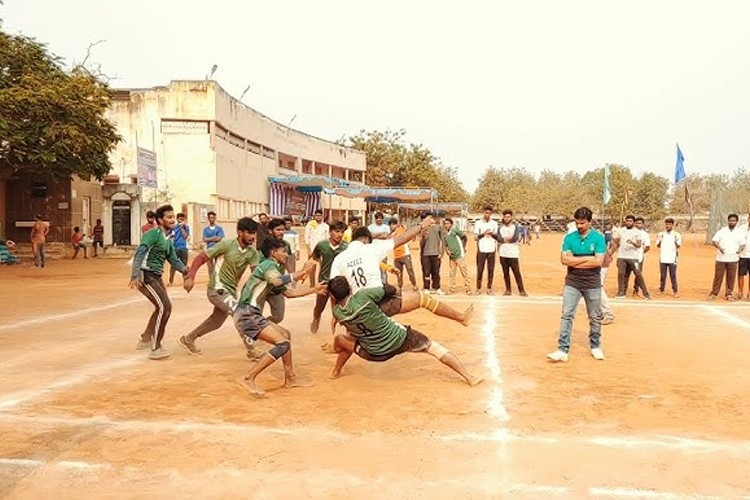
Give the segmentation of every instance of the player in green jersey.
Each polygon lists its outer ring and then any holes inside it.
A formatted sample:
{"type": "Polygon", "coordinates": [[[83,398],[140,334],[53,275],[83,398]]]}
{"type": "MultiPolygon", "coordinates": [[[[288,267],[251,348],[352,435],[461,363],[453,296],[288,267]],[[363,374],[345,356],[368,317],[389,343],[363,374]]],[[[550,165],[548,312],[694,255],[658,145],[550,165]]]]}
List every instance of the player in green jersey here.
{"type": "MultiPolygon", "coordinates": [[[[346,224],[341,221],[335,221],[330,225],[328,238],[318,243],[313,251],[312,258],[320,264],[320,271],[318,277],[318,283],[326,283],[330,278],[331,268],[334,258],[347,248],[347,243],[343,242],[343,235],[346,229],[346,224]]],[[[321,317],[329,298],[328,292],[317,295],[310,330],[314,334],[318,332],[321,317]]]]}
{"type": "MultiPolygon", "coordinates": [[[[222,258],[211,274],[207,290],[207,296],[214,308],[210,316],[191,332],[178,340],[178,344],[190,354],[201,354],[201,350],[194,344],[197,339],[220,328],[228,316],[232,315],[237,303],[237,290],[242,276],[248,267],[252,270],[260,263],[260,255],[254,247],[258,225],[255,221],[247,217],[242,217],[237,224],[237,239],[223,240],[198,255],[193,261],[183,287],[188,293],[192,290],[197,272],[204,263],[222,258]]],[[[246,344],[248,357],[252,359],[262,356],[263,352],[253,345],[246,344]]]]}
{"type": "Polygon", "coordinates": [[[408,326],[404,326],[392,320],[379,307],[380,294],[376,288],[363,288],[353,294],[346,278],[342,276],[329,280],[327,288],[334,301],[333,314],[346,329],[347,334],[337,334],[334,338],[334,348],[338,356],[331,378],[338,378],[343,367],[353,353],[368,361],[382,362],[407,352],[424,352],[431,355],[463,377],[470,386],[475,386],[482,382],[482,378],[470,374],[458,358],[440,344],[408,326]]]}
{"type": "Polygon", "coordinates": [[[239,383],[255,397],[265,397],[265,392],[256,385],[256,377],[279,358],[282,358],[285,375],[285,387],[293,387],[303,385],[296,380],[292,362],[291,343],[291,335],[288,330],[267,320],[258,306],[274,287],[285,287],[283,294],[288,298],[301,297],[326,290],[324,285],[304,289],[298,288],[293,289],[287,285],[295,281],[303,281],[316,264],[312,259],[306,262],[302,269],[292,274],[282,274],[288,256],[285,244],[282,240],[271,238],[265,242],[269,251],[269,258],[263,261],[257,266],[244,286],[236,309],[233,316],[236,327],[243,338],[254,341],[260,339],[273,346],[257,363],[245,377],[238,379],[239,383]]]}
{"type": "Polygon", "coordinates": [[[167,259],[176,270],[185,276],[187,269],[177,255],[170,237],[176,221],[174,211],[171,205],[163,205],[156,210],[155,215],[158,226],[144,233],[134,256],[129,286],[138,289],[154,306],[154,310],[138,344],[137,349],[151,348],[148,358],[155,360],[168,358],[170,354],[161,345],[167,323],[171,314],[172,305],[164,284],[162,277],[165,262],[167,259]]]}

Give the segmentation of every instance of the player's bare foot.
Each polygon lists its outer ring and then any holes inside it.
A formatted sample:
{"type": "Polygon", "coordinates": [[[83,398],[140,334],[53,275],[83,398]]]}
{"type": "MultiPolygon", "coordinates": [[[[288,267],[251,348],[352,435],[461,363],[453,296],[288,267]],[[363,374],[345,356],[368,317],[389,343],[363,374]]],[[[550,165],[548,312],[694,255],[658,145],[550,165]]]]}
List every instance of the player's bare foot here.
{"type": "Polygon", "coordinates": [[[461,322],[464,326],[468,326],[470,324],[474,311],[474,306],[472,303],[465,311],[462,315],[462,319],[461,322]]]}
{"type": "Polygon", "coordinates": [[[291,377],[287,377],[284,386],[284,388],[312,387],[314,385],[311,380],[301,379],[295,376],[291,377]]]}
{"type": "Polygon", "coordinates": [[[480,384],[484,381],[484,378],[479,376],[473,376],[466,382],[472,387],[474,387],[480,384]]]}
{"type": "Polygon", "coordinates": [[[266,392],[258,387],[256,386],[254,382],[244,377],[239,377],[236,381],[240,386],[248,392],[255,398],[266,398],[266,392]]]}
{"type": "Polygon", "coordinates": [[[328,342],[326,342],[320,346],[322,351],[325,353],[330,354],[336,354],[336,351],[332,343],[328,342]]]}

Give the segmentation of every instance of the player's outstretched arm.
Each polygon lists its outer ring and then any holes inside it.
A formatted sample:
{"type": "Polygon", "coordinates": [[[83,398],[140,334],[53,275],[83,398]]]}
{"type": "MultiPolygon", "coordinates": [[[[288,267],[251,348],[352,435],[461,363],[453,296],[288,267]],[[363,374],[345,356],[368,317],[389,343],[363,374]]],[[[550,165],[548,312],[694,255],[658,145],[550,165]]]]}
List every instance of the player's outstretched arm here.
{"type": "Polygon", "coordinates": [[[194,280],[196,275],[198,271],[202,265],[210,260],[210,257],[203,251],[198,254],[194,259],[189,269],[184,281],[183,288],[189,293],[192,289],[194,285],[194,280]]]}

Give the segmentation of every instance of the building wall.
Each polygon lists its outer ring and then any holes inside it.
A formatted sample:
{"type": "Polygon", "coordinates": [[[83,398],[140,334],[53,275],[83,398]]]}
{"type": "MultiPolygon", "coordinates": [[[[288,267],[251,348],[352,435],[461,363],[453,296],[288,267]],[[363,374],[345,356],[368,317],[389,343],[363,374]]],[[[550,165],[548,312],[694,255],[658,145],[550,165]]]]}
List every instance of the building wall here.
{"type": "MultiPolygon", "coordinates": [[[[168,198],[176,209],[191,203],[215,206],[219,221],[226,223],[239,217],[269,210],[269,195],[268,176],[279,174],[279,155],[287,159],[292,172],[300,172],[303,161],[314,162],[325,176],[330,172],[342,177],[364,176],[366,161],[363,153],[287,128],[239,102],[213,81],[174,81],[167,86],[149,89],[117,91],[108,116],[115,124],[123,140],[111,154],[112,170],[124,183],[132,175],[137,175],[136,145],[156,152],[159,190],[144,189],[141,197],[143,201],[168,198]]],[[[343,199],[334,201],[334,205],[345,210],[364,210],[364,201],[343,199]]]]}
{"type": "Polygon", "coordinates": [[[6,182],[6,192],[7,196],[5,200],[6,222],[5,232],[7,238],[20,243],[28,243],[30,239],[30,227],[33,223],[36,214],[49,217],[50,229],[47,242],[68,242],[72,233],[71,216],[71,183],[70,179],[52,180],[43,177],[27,175],[6,182]],[[34,193],[41,193],[37,188],[46,185],[46,193],[40,196],[34,193]]]}
{"type": "MultiPolygon", "coordinates": [[[[101,219],[103,215],[103,200],[101,183],[98,181],[87,181],[74,177],[71,184],[70,223],[72,227],[79,226],[84,234],[89,234],[95,223],[96,219],[101,219]],[[84,205],[88,198],[90,207],[86,219],[85,215],[84,205]]],[[[65,241],[69,241],[72,230],[65,241]]]]}

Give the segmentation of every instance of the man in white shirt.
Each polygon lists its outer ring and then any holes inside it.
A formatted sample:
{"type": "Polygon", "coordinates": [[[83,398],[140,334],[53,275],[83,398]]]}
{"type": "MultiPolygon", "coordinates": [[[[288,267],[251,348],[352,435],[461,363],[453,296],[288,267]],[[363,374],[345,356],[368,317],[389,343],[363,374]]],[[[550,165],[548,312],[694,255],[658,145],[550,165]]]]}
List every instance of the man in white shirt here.
{"type": "Polygon", "coordinates": [[[629,276],[631,272],[635,274],[635,282],[639,289],[643,290],[643,297],[649,301],[651,297],[644,281],[639,262],[639,254],[638,250],[643,243],[642,231],[634,226],[635,222],[635,215],[627,215],[625,219],[625,226],[613,235],[614,248],[617,252],[618,284],[618,292],[615,298],[625,298],[628,284],[629,276]]]}
{"type": "Polygon", "coordinates": [[[521,237],[521,227],[513,221],[513,214],[512,210],[507,209],[503,211],[502,224],[499,226],[497,239],[500,244],[499,253],[505,287],[504,296],[511,296],[511,285],[510,272],[512,271],[520,295],[525,297],[527,294],[525,290],[520,270],[520,251],[518,243],[521,237]]]}
{"type": "MultiPolygon", "coordinates": [[[[327,223],[323,222],[323,211],[319,209],[314,212],[314,218],[308,222],[305,228],[305,243],[307,247],[307,252],[308,260],[312,259],[312,253],[319,242],[328,239],[329,227],[327,223]]],[[[316,282],[316,268],[313,268],[310,273],[309,277],[310,281],[310,286],[315,286],[316,282]]]]}
{"type": "MultiPolygon", "coordinates": [[[[645,254],[648,253],[651,247],[651,242],[649,234],[645,228],[645,221],[643,217],[640,216],[636,217],[634,226],[641,231],[642,241],[642,245],[638,248],[640,269],[643,274],[645,262],[645,254]]],[[[634,283],[634,288],[633,293],[634,297],[637,297],[640,291],[637,283],[634,283]]]]}
{"type": "MultiPolygon", "coordinates": [[[[368,228],[373,240],[386,240],[390,235],[390,226],[384,223],[384,216],[382,212],[378,211],[374,215],[374,223],[369,225],[368,228]]],[[[387,274],[383,271],[381,275],[383,283],[387,283],[387,274]]],[[[383,263],[387,264],[387,257],[384,257],[383,263]]]]}
{"type": "Polygon", "coordinates": [[[747,296],[744,295],[744,284],[745,278],[750,272],[750,215],[748,218],[748,225],[738,228],[744,232],[744,240],[745,248],[739,253],[738,274],[738,284],[739,292],[738,297],[741,299],[747,297],[750,301],[750,282],[748,285],[748,292],[747,296]]]}
{"type": "Polygon", "coordinates": [[[674,230],[674,218],[666,218],[664,222],[665,224],[665,231],[658,233],[656,245],[659,249],[660,267],[660,280],[659,293],[663,294],[665,291],[667,273],[669,273],[673,293],[675,298],[679,298],[677,278],[677,263],[678,251],[682,244],[682,238],[679,232],[674,230]]]}
{"type": "Polygon", "coordinates": [[[491,218],[493,208],[490,206],[485,206],[483,210],[483,218],[475,222],[474,227],[474,233],[478,242],[477,255],[477,293],[481,292],[481,282],[486,264],[488,277],[487,286],[487,294],[492,296],[492,292],[497,244],[498,223],[491,218]]]}
{"type": "Polygon", "coordinates": [[[335,258],[332,264],[330,279],[340,276],[346,277],[353,295],[360,289],[383,288],[383,296],[378,305],[387,316],[406,313],[419,308],[424,308],[439,316],[448,318],[467,326],[473,313],[472,304],[462,314],[455,310],[428,293],[422,292],[399,292],[393,285],[384,284],[380,277],[382,260],[396,247],[408,242],[435,224],[435,219],[429,214],[420,224],[409,229],[394,238],[383,240],[373,240],[368,228],[362,227],[353,232],[353,240],[346,249],[335,258]]]}
{"type": "Polygon", "coordinates": [[[743,231],[737,227],[738,219],[737,213],[728,215],[728,225],[718,230],[712,240],[713,246],[717,247],[717,252],[715,264],[715,273],[711,292],[708,297],[708,300],[714,300],[719,294],[724,277],[726,274],[726,299],[730,301],[734,300],[733,290],[739,261],[739,254],[745,249],[745,235],[743,231]]]}

